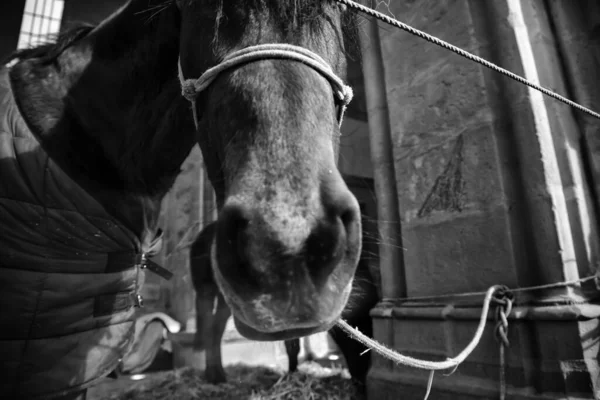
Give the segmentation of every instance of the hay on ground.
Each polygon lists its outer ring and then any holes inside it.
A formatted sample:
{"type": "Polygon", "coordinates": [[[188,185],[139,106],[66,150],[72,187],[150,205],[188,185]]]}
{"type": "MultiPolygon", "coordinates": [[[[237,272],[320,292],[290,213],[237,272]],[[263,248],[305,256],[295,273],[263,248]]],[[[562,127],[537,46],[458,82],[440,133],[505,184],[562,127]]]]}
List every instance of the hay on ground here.
{"type": "Polygon", "coordinates": [[[206,382],[201,371],[190,368],[184,368],[173,371],[155,373],[148,376],[145,380],[137,382],[127,390],[112,394],[103,400],[189,400],[196,399],[219,400],[295,400],[299,399],[320,400],[363,400],[357,393],[354,386],[343,370],[325,368],[316,363],[304,363],[296,373],[287,374],[264,367],[241,365],[234,365],[226,368],[228,380],[225,384],[214,385],[206,382]]]}

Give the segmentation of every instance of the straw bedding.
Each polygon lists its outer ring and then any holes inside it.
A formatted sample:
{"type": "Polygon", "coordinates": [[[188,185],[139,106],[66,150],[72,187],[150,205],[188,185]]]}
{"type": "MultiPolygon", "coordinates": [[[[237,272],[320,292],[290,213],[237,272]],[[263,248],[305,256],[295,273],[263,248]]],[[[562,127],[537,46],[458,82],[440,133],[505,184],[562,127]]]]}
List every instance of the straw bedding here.
{"type": "Polygon", "coordinates": [[[234,365],[226,368],[228,383],[217,385],[210,384],[205,381],[201,372],[190,368],[183,368],[175,371],[161,372],[150,375],[144,380],[137,382],[127,389],[103,398],[105,400],[187,400],[195,399],[226,400],[289,400],[293,399],[326,400],[365,400],[356,391],[345,370],[325,368],[315,362],[308,362],[300,366],[299,371],[292,374],[286,374],[269,368],[241,365],[234,365]]]}

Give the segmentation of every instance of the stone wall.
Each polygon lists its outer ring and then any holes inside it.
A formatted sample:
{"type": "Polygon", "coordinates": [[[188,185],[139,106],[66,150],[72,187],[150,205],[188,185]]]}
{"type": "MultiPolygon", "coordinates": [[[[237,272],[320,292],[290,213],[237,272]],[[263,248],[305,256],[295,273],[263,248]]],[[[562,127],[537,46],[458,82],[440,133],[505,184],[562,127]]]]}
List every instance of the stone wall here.
{"type": "MultiPolygon", "coordinates": [[[[479,317],[482,295],[466,299],[450,295],[483,291],[498,283],[514,288],[564,281],[589,275],[598,264],[598,222],[580,125],[570,109],[490,70],[403,31],[380,25],[379,38],[385,73],[385,94],[389,105],[395,172],[402,228],[404,266],[397,266],[406,285],[407,298],[380,304],[373,312],[376,338],[405,354],[435,360],[457,355],[471,339],[479,317]]],[[[567,395],[591,398],[600,388],[598,369],[599,340],[597,293],[593,285],[535,293],[521,299],[512,317],[505,369],[510,398],[563,398],[567,395]]],[[[565,94],[570,76],[563,70],[554,28],[544,1],[501,0],[487,3],[475,0],[394,0],[388,10],[400,20],[565,94]]],[[[434,398],[492,398],[498,396],[500,367],[498,344],[494,339],[493,329],[488,327],[479,347],[453,375],[446,377],[436,374],[434,398]]],[[[427,373],[399,366],[377,357],[370,373],[369,394],[379,399],[422,398],[428,377],[427,373]]]]}
{"type": "MultiPolygon", "coordinates": [[[[506,140],[507,132],[495,126],[493,110],[482,67],[439,47],[426,43],[421,39],[399,30],[382,30],[381,43],[385,56],[385,67],[398,191],[403,228],[403,240],[406,250],[408,296],[436,295],[484,289],[499,281],[514,286],[516,279],[508,209],[518,200],[503,188],[503,165],[511,165],[498,142],[506,140]]],[[[468,3],[463,1],[429,1],[417,7],[413,2],[394,2],[393,12],[433,35],[439,36],[459,47],[472,51],[485,44],[476,31],[468,3]]]]}

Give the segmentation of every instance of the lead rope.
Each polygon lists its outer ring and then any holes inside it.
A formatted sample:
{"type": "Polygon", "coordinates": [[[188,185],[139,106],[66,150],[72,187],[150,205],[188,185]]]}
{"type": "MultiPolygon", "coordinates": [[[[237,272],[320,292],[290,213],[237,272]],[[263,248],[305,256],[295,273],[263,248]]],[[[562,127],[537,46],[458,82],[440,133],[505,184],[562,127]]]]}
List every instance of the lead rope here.
{"type": "MultiPolygon", "coordinates": [[[[451,375],[462,362],[469,356],[479,343],[482,337],[485,327],[491,302],[495,300],[502,305],[505,304],[504,298],[508,292],[507,286],[496,285],[489,288],[485,296],[483,307],[480,319],[475,335],[469,344],[455,358],[448,358],[444,361],[432,361],[422,360],[400,354],[384,345],[366,336],[356,329],[351,327],[346,321],[340,319],[336,324],[353,338],[366,346],[387,358],[397,363],[420,369],[424,369],[430,371],[424,400],[427,400],[430,395],[435,371],[452,369],[448,375],[451,375]],[[494,298],[495,294],[502,297],[494,298]]],[[[506,327],[509,321],[505,317],[506,327]]],[[[502,352],[503,348],[501,344],[502,352]]]]}
{"type": "Polygon", "coordinates": [[[353,98],[352,88],[344,83],[335,73],[328,63],[317,54],[305,48],[289,44],[278,43],[262,44],[247,47],[229,54],[224,58],[222,62],[204,72],[198,79],[184,79],[181,63],[178,64],[179,76],[183,96],[192,103],[194,120],[197,129],[198,127],[198,117],[196,107],[196,99],[199,93],[203,91],[223,72],[239,65],[261,60],[276,59],[286,59],[300,62],[311,67],[327,79],[331,84],[334,94],[340,102],[340,106],[337,117],[338,122],[341,127],[346,108],[353,98]]]}
{"type": "Polygon", "coordinates": [[[444,361],[432,361],[422,360],[400,354],[380,343],[364,335],[350,326],[345,320],[340,320],[336,323],[350,335],[355,339],[389,359],[404,365],[420,369],[433,371],[440,370],[447,370],[456,367],[466,359],[476,347],[479,343],[483,334],[491,301],[496,292],[506,290],[505,286],[495,285],[487,290],[483,304],[483,308],[477,329],[473,338],[463,351],[453,358],[448,358],[444,361]]]}
{"type": "MultiPolygon", "coordinates": [[[[430,371],[426,393],[424,399],[427,400],[432,388],[434,372],[440,370],[452,370],[446,375],[451,375],[457,368],[472,352],[477,346],[481,340],[485,327],[491,302],[497,303],[496,316],[495,336],[500,345],[500,400],[506,400],[506,364],[505,355],[506,349],[510,344],[508,340],[508,317],[512,310],[514,294],[512,293],[535,291],[553,288],[567,287],[592,281],[596,281],[596,286],[600,288],[600,275],[594,275],[575,280],[523,288],[511,289],[502,285],[494,285],[485,292],[477,292],[443,296],[436,296],[436,298],[469,296],[485,294],[480,320],[474,336],[470,343],[455,358],[448,358],[444,361],[432,361],[422,360],[403,355],[368,337],[342,319],[335,323],[350,336],[364,345],[369,349],[375,351],[384,357],[398,364],[430,371]]],[[[415,297],[410,299],[427,299],[415,297]]]]}

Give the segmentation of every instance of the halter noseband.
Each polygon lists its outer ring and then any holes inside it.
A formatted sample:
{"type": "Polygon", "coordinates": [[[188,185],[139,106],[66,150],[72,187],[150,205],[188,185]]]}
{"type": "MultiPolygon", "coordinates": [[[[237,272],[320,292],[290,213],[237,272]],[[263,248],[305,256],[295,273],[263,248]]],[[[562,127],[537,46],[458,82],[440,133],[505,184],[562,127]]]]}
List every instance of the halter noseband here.
{"type": "Polygon", "coordinates": [[[337,117],[340,127],[343,120],[344,113],[353,96],[352,88],[346,85],[334,72],[327,62],[317,54],[305,48],[289,44],[263,44],[247,47],[227,55],[221,63],[207,70],[197,79],[184,79],[180,61],[179,63],[179,77],[182,89],[182,95],[192,103],[194,122],[197,129],[199,122],[196,107],[196,97],[204,90],[217,78],[218,74],[224,71],[243,64],[266,59],[286,59],[300,62],[311,67],[325,77],[331,84],[334,94],[341,103],[337,117]]]}

